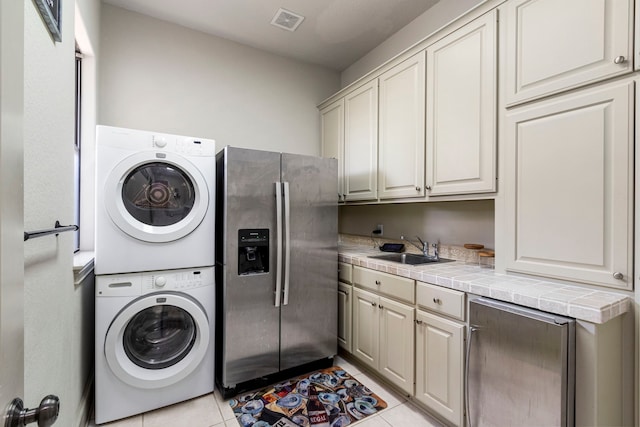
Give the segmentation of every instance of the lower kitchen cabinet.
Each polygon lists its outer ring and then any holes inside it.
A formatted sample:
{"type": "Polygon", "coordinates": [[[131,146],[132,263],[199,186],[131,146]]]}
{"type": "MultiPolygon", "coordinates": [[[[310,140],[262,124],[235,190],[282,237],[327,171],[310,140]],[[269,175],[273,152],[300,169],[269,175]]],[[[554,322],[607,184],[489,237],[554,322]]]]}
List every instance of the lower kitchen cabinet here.
{"type": "Polygon", "coordinates": [[[410,395],[414,394],[414,335],[413,324],[415,312],[414,307],[392,300],[358,288],[354,286],[353,293],[353,320],[352,353],[356,358],[375,370],[389,381],[410,395]]]}
{"type": "Polygon", "coordinates": [[[418,281],[416,285],[416,302],[419,308],[416,313],[415,329],[416,351],[416,386],[415,399],[443,419],[456,426],[464,426],[464,384],[463,377],[464,367],[465,301],[465,293],[418,281]]]}
{"type": "Polygon", "coordinates": [[[352,305],[353,289],[352,285],[340,282],[338,285],[338,345],[345,350],[350,353],[352,352],[352,341],[351,337],[352,331],[352,305]]]}
{"type": "Polygon", "coordinates": [[[350,353],[352,352],[352,311],[353,289],[352,283],[353,273],[353,265],[339,261],[338,266],[338,277],[339,281],[338,286],[338,345],[345,350],[350,353]]]}
{"type": "Polygon", "coordinates": [[[419,310],[416,314],[416,384],[415,399],[454,425],[463,426],[463,376],[464,324],[419,310]]]}

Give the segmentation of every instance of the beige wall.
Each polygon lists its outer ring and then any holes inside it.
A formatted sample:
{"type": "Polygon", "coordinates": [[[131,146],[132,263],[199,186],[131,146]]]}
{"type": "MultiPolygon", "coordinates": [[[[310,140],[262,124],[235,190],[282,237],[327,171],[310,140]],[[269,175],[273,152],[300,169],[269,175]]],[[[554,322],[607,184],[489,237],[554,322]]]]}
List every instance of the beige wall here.
{"type": "Polygon", "coordinates": [[[345,87],[359,78],[428,36],[486,0],[440,0],[439,2],[390,37],[342,72],[341,77],[341,87],[345,87]]]}
{"type": "Polygon", "coordinates": [[[462,245],[466,243],[479,243],[488,248],[494,248],[494,205],[492,200],[476,201],[446,202],[349,206],[340,206],[339,211],[339,233],[369,236],[377,224],[384,224],[384,238],[397,239],[402,235],[414,241],[416,235],[430,242],[438,242],[449,245],[462,245]]]}
{"type": "Polygon", "coordinates": [[[315,105],[339,89],[339,74],[328,69],[294,61],[226,40],[109,5],[104,5],[101,26],[101,50],[98,124],[160,131],[215,139],[219,148],[227,145],[314,155],[320,154],[320,118],[315,105]]]}

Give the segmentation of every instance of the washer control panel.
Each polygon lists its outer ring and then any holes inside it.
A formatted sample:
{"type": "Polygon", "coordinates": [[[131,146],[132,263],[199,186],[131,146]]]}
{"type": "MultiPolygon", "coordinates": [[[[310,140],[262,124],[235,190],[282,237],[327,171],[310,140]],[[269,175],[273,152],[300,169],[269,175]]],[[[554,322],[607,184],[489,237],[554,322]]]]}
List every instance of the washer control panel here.
{"type": "Polygon", "coordinates": [[[132,296],[145,294],[162,290],[187,291],[190,289],[214,285],[214,267],[208,267],[197,269],[190,269],[170,270],[140,273],[99,276],[96,277],[96,296],[132,296]]]}
{"type": "Polygon", "coordinates": [[[164,290],[175,290],[179,291],[196,288],[209,284],[213,284],[213,275],[209,279],[207,272],[199,269],[192,270],[183,270],[167,271],[154,273],[150,273],[144,276],[143,281],[143,291],[164,290]]]}
{"type": "Polygon", "coordinates": [[[177,138],[175,152],[189,156],[215,156],[215,141],[206,139],[182,138],[177,138]]]}

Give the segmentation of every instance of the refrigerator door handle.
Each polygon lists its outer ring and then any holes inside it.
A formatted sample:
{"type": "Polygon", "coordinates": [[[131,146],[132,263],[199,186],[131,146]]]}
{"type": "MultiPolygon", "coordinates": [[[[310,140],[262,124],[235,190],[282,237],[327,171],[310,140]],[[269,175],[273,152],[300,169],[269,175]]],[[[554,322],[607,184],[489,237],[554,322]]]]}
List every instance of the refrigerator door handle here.
{"type": "Polygon", "coordinates": [[[282,208],[282,182],[275,182],[276,212],[276,279],[275,302],[275,307],[279,307],[280,305],[282,289],[282,220],[283,215],[282,208]]]}
{"type": "Polygon", "coordinates": [[[285,249],[285,256],[284,260],[285,264],[284,271],[284,290],[283,305],[288,305],[290,284],[290,253],[291,255],[290,244],[291,240],[290,237],[290,201],[289,182],[283,182],[284,200],[284,212],[285,234],[285,239],[284,243],[285,249]]]}
{"type": "Polygon", "coordinates": [[[467,336],[466,355],[465,359],[464,376],[464,396],[465,406],[467,421],[467,427],[472,427],[470,413],[469,390],[469,380],[470,360],[471,348],[473,333],[477,331],[478,327],[473,326],[469,326],[467,336]]]}

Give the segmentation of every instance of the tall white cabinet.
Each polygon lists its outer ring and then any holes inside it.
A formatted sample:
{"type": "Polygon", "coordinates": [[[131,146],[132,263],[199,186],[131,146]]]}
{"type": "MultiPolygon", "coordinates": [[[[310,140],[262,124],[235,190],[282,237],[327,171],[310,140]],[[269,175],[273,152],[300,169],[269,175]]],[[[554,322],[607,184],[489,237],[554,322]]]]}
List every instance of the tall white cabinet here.
{"type": "Polygon", "coordinates": [[[427,48],[427,119],[426,124],[427,170],[427,195],[448,195],[490,192],[496,191],[496,164],[497,42],[497,11],[494,10],[441,39],[427,48]]]}
{"type": "Polygon", "coordinates": [[[620,75],[632,71],[633,0],[511,0],[504,5],[506,55],[509,59],[505,76],[505,89],[507,104],[511,105],[589,83],[620,75]]]}
{"type": "Polygon", "coordinates": [[[634,129],[634,82],[627,81],[608,84],[545,100],[509,111],[506,115],[506,191],[508,227],[507,268],[516,271],[625,289],[632,289],[632,225],[634,129]]]}

